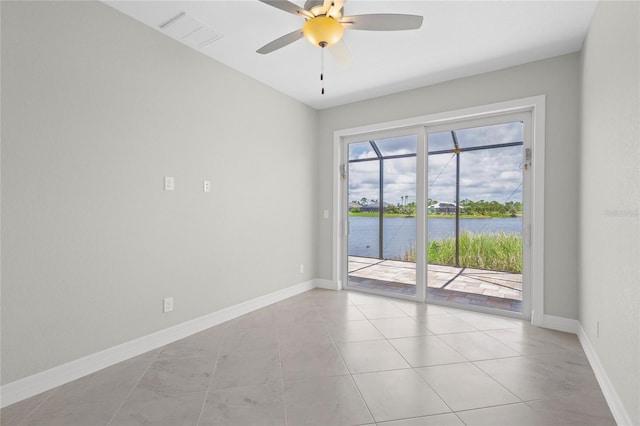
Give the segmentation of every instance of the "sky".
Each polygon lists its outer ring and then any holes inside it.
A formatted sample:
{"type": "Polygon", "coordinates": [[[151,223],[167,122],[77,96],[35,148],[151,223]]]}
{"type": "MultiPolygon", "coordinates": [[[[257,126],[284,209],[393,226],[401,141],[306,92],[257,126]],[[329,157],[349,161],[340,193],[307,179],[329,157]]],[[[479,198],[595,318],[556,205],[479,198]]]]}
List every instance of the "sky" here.
{"type": "MultiPolygon", "coordinates": [[[[464,152],[460,153],[460,199],[495,201],[502,203],[509,201],[522,201],[523,146],[501,148],[464,152]]],[[[416,201],[416,157],[384,160],[384,203],[404,204],[403,196],[408,196],[409,203],[416,201]]],[[[429,154],[428,161],[428,198],[441,202],[455,202],[456,161],[455,155],[451,153],[429,154]]],[[[466,129],[456,130],[456,136],[461,148],[522,141],[522,122],[510,123],[466,129]]],[[[379,161],[354,162],[349,164],[349,201],[355,201],[364,198],[377,200],[381,197],[378,190],[379,184],[379,161]]],[[[404,136],[374,141],[384,156],[416,153],[416,136],[404,136]]],[[[451,131],[428,134],[428,152],[454,148],[451,131]]],[[[349,144],[350,159],[378,158],[369,141],[349,144]]]]}

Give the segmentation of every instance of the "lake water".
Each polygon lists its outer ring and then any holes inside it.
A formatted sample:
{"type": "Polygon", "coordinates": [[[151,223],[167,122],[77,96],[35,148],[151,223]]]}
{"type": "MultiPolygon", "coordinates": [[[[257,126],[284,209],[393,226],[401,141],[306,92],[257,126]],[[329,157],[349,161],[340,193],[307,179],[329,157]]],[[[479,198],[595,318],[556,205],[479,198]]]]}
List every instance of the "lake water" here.
{"type": "MultiPolygon", "coordinates": [[[[416,218],[391,217],[384,219],[384,234],[383,257],[390,259],[399,259],[411,247],[416,247],[416,218]]],[[[349,232],[348,247],[349,255],[378,258],[378,251],[379,237],[378,233],[379,221],[378,217],[349,217],[349,232]]],[[[475,233],[486,233],[501,232],[522,234],[522,218],[517,218],[460,219],[460,230],[475,233]]],[[[455,220],[443,218],[428,218],[428,240],[442,239],[455,236],[455,220]]]]}

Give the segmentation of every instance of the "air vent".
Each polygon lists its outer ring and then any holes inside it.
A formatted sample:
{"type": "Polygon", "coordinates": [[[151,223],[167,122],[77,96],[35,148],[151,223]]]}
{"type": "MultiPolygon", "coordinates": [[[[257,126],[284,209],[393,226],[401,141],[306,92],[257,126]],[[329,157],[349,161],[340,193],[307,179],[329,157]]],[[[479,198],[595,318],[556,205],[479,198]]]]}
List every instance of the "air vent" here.
{"type": "Polygon", "coordinates": [[[170,20],[166,23],[160,26],[163,31],[172,37],[185,43],[197,48],[202,48],[213,42],[222,38],[222,35],[207,27],[195,19],[183,12],[170,20]]]}

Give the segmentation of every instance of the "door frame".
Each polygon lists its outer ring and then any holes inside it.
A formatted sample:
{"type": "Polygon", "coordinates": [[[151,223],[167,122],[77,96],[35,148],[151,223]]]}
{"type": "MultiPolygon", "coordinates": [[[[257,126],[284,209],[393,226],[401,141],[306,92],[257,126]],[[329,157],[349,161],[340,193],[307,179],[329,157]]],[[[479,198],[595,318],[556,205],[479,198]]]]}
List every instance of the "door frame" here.
{"type": "MultiPolygon", "coordinates": [[[[544,182],[545,163],[545,95],[531,97],[415,117],[334,131],[334,143],[333,212],[332,247],[333,251],[332,278],[338,289],[342,289],[347,270],[347,248],[345,244],[348,222],[345,218],[346,198],[344,180],[348,159],[344,153],[345,138],[360,135],[419,127],[427,127],[455,121],[489,117],[509,113],[531,111],[531,137],[530,184],[531,224],[524,232],[525,243],[529,242],[531,255],[530,284],[530,318],[533,325],[542,326],[544,322],[544,182]]],[[[426,179],[426,153],[425,131],[418,131],[418,155],[422,154],[425,165],[418,159],[417,172],[417,191],[424,191],[426,179]]],[[[417,243],[424,243],[425,229],[418,229],[417,243]]],[[[417,280],[419,275],[427,271],[417,271],[417,280]]]]}

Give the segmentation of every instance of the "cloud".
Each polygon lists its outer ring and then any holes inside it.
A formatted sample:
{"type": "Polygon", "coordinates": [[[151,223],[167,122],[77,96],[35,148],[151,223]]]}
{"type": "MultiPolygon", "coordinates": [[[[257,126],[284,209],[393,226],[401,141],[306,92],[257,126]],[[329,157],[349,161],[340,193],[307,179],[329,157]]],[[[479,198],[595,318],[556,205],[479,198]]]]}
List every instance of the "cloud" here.
{"type": "MultiPolygon", "coordinates": [[[[522,201],[522,146],[500,148],[466,152],[460,153],[460,199],[495,201],[502,203],[509,201],[522,201]]],[[[455,197],[456,162],[455,158],[446,164],[453,154],[439,154],[429,156],[428,184],[429,198],[440,201],[454,201],[455,197]]]]}
{"type": "MultiPolygon", "coordinates": [[[[502,203],[509,201],[522,201],[522,173],[523,151],[522,146],[461,152],[460,157],[460,199],[495,201],[502,203]]],[[[369,141],[349,144],[350,159],[376,158],[376,160],[353,163],[349,163],[349,200],[354,201],[364,198],[379,200],[379,164],[378,158],[369,141]]],[[[409,196],[409,202],[416,200],[416,157],[384,160],[384,201],[391,204],[401,203],[404,196],[409,196]]],[[[456,157],[451,153],[429,155],[427,171],[428,177],[428,197],[435,201],[455,201],[456,169],[456,157]]],[[[461,147],[479,146],[522,141],[522,123],[515,122],[477,128],[457,130],[456,135],[461,147]]],[[[416,136],[403,137],[375,140],[376,145],[384,156],[400,155],[416,152],[416,136]]],[[[429,134],[429,151],[449,149],[453,148],[453,140],[450,132],[429,134]]]]}

